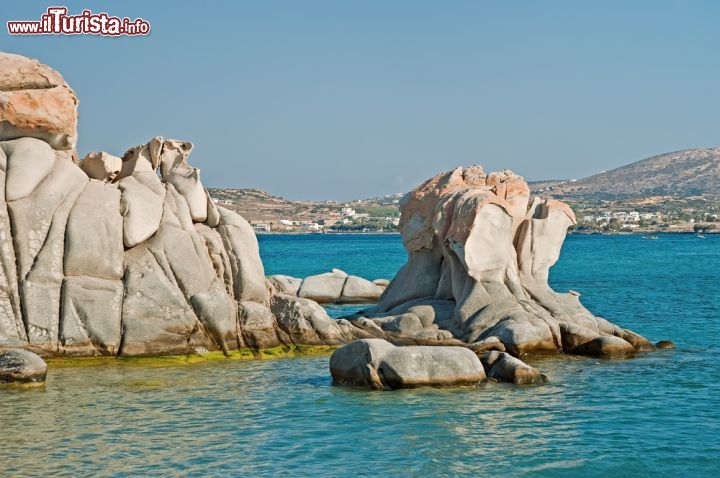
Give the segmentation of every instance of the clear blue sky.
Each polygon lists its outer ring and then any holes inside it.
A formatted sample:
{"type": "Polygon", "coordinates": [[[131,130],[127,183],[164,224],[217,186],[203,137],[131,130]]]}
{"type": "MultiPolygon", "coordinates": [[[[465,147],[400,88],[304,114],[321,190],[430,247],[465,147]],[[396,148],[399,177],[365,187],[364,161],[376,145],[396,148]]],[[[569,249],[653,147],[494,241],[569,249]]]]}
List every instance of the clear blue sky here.
{"type": "Polygon", "coordinates": [[[28,0],[2,3],[0,49],[35,57],[59,70],[80,96],[80,154],[102,149],[117,154],[156,135],[191,140],[196,146],[192,159],[208,187],[256,187],[294,199],[349,199],[405,191],[427,177],[454,166],[481,163],[489,170],[509,168],[531,180],[581,177],[667,151],[720,145],[720,2],[674,1],[362,1],[92,2],[37,2],[28,0]],[[144,17],[152,24],[152,35],[140,38],[60,37],[9,37],[4,24],[5,20],[37,19],[49,4],[66,4],[73,14],[85,7],[119,16],[144,17]]]}

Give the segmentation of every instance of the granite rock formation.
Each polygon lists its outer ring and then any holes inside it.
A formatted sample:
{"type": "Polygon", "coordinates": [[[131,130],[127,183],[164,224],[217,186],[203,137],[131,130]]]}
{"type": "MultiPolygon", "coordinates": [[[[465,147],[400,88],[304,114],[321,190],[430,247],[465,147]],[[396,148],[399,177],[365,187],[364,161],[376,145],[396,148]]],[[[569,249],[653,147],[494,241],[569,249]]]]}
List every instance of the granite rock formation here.
{"type": "Polygon", "coordinates": [[[645,338],[593,315],[580,304],[577,292],[557,293],[548,286],[548,271],[558,258],[567,228],[576,220],[566,203],[531,197],[525,180],[509,171],[485,174],[480,166],[461,168],[433,177],[408,194],[401,203],[401,231],[409,260],[389,284],[381,280],[373,282],[337,270],[300,280],[287,276],[265,276],[254,231],[242,217],[217,205],[202,185],[200,171],[189,164],[193,143],[158,136],[117,156],[104,152],[90,153],[78,163],[75,150],[78,103],[75,94],[56,71],[24,57],[0,53],[0,349],[24,349],[48,356],[188,354],[297,344],[338,345],[358,339],[330,362],[336,379],[383,388],[448,384],[474,384],[486,377],[478,356],[483,356],[490,377],[522,383],[539,381],[539,373],[513,357],[532,352],[561,352],[606,357],[624,356],[654,347],[645,338]],[[377,306],[345,319],[333,320],[318,303],[360,303],[377,301],[377,306]]]}
{"type": "Polygon", "coordinates": [[[639,335],[593,315],[581,304],[578,292],[557,293],[548,286],[549,269],[557,261],[568,227],[576,223],[574,214],[567,204],[551,199],[531,198],[527,182],[509,170],[486,174],[479,165],[442,173],[428,180],[402,198],[400,229],[409,259],[384,292],[376,306],[348,318],[357,327],[397,343],[449,343],[458,340],[479,352],[495,349],[517,356],[532,352],[559,352],[598,356],[621,356],[654,348],[651,343],[639,335]]]}
{"type": "Polygon", "coordinates": [[[340,269],[334,269],[330,272],[311,276],[302,279],[284,275],[272,275],[267,277],[278,290],[286,294],[308,299],[324,304],[351,304],[376,303],[387,286],[389,282],[383,279],[377,279],[372,282],[359,276],[349,275],[340,269]]]}
{"type": "Polygon", "coordinates": [[[226,352],[241,348],[267,348],[285,344],[339,344],[359,335],[347,321],[333,321],[317,303],[297,297],[275,294],[275,287],[266,281],[255,234],[249,224],[240,216],[216,205],[200,182],[200,171],[188,163],[193,143],[156,137],[127,151],[121,158],[102,151],[88,154],[78,165],[75,160],[77,98],[60,74],[30,58],[0,53],[0,349],[23,348],[45,355],[132,355],[185,354],[219,350],[226,352]]]}
{"type": "Polygon", "coordinates": [[[464,347],[422,346],[399,347],[381,339],[365,339],[355,341],[336,350],[331,357],[329,366],[334,383],[369,387],[379,390],[389,390],[401,388],[412,388],[428,386],[475,386],[486,380],[484,368],[476,354],[464,347]]]}

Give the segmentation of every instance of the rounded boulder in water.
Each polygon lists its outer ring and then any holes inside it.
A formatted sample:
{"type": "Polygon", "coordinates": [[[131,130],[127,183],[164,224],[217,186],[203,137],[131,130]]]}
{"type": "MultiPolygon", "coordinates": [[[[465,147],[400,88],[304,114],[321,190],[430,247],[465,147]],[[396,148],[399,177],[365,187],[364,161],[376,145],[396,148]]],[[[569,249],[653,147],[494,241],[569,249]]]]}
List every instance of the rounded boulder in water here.
{"type": "Polygon", "coordinates": [[[655,345],[657,349],[676,349],[675,345],[672,341],[668,340],[662,340],[658,342],[655,345]]]}
{"type": "Polygon", "coordinates": [[[0,383],[6,383],[41,384],[45,382],[47,371],[47,365],[44,360],[33,352],[18,349],[0,352],[0,383]]]}

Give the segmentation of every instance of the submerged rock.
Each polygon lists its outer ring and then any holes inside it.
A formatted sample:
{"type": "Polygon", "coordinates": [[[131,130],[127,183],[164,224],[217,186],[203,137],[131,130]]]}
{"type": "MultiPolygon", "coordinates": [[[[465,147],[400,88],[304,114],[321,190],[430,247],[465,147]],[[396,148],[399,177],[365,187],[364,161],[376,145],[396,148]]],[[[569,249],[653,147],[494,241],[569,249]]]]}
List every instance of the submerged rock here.
{"type": "Polygon", "coordinates": [[[676,348],[674,343],[672,341],[666,340],[661,340],[654,345],[658,349],[672,349],[676,348]]]}
{"type": "Polygon", "coordinates": [[[26,350],[10,350],[8,351],[0,351],[0,383],[12,383],[31,384],[35,383],[39,384],[45,381],[47,370],[47,365],[43,359],[34,353],[26,350]]]}
{"type": "Polygon", "coordinates": [[[482,364],[476,355],[470,350],[464,347],[420,346],[399,347],[381,339],[366,339],[353,342],[335,351],[330,359],[330,371],[335,383],[370,387],[379,390],[388,390],[402,388],[411,388],[427,386],[476,386],[486,378],[482,364]]]}

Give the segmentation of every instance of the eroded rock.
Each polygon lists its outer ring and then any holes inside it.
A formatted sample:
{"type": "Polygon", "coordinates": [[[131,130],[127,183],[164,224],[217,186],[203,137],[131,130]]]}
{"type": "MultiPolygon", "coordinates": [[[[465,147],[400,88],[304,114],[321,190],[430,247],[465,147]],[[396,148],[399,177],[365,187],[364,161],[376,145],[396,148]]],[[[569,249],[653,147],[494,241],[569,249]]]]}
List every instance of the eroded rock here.
{"type": "Polygon", "coordinates": [[[581,305],[578,292],[557,293],[548,286],[549,269],[558,260],[568,227],[576,223],[574,214],[568,205],[556,200],[530,197],[530,190],[523,178],[507,170],[488,174],[478,165],[442,173],[426,181],[405,196],[400,203],[401,211],[400,228],[408,260],[384,291],[377,305],[348,318],[359,327],[370,330],[369,319],[377,326],[379,336],[394,340],[426,340],[431,334],[450,334],[451,338],[474,344],[501,343],[502,349],[514,355],[561,352],[605,356],[627,355],[633,351],[652,350],[652,344],[639,335],[595,316],[581,305]],[[435,309],[411,308],[434,301],[446,304],[440,313],[435,309]]]}
{"type": "Polygon", "coordinates": [[[477,356],[470,350],[464,347],[418,346],[397,347],[382,339],[363,339],[350,343],[335,351],[330,359],[330,371],[335,383],[370,387],[379,390],[387,390],[428,386],[476,386],[486,379],[483,367],[477,356]]]}

